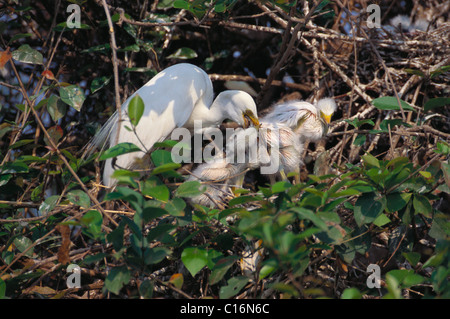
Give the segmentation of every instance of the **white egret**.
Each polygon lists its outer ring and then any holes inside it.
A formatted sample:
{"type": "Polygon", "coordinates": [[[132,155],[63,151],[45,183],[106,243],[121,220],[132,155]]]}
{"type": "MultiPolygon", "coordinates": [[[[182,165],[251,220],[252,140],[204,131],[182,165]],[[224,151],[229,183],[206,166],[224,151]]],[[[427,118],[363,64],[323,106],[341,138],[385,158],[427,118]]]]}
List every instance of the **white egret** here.
{"type": "MultiPolygon", "coordinates": [[[[194,128],[194,121],[201,120],[203,128],[217,126],[227,119],[231,120],[244,127],[252,125],[259,126],[255,102],[249,94],[239,90],[230,90],[220,93],[213,102],[214,95],[212,83],[208,75],[199,67],[184,62],[167,68],[159,73],[127,99],[127,101],[122,105],[121,124],[117,110],[94,138],[90,145],[102,148],[108,142],[110,147],[118,143],[129,142],[148,151],[150,151],[154,143],[164,141],[176,127],[194,128]],[[127,130],[126,127],[132,127],[128,115],[128,103],[136,95],[140,95],[145,105],[144,113],[134,131],[127,130]]],[[[145,151],[119,155],[113,164],[112,158],[106,161],[103,176],[103,183],[107,186],[113,186],[115,181],[111,176],[116,167],[125,168],[130,168],[135,161],[145,155],[145,151]]]]}
{"type": "Polygon", "coordinates": [[[284,102],[274,105],[271,111],[261,118],[261,121],[265,122],[282,124],[287,126],[293,130],[298,136],[302,144],[307,141],[316,142],[326,135],[331,118],[336,109],[336,102],[331,98],[320,99],[315,105],[305,101],[295,100],[284,102]]]}

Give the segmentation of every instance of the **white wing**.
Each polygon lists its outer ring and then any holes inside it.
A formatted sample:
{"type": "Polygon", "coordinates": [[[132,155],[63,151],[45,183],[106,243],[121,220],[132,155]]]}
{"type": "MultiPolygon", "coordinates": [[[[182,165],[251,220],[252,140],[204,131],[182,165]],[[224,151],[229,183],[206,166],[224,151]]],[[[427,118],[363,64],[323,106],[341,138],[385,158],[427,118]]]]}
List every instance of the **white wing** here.
{"type": "MultiPolygon", "coordinates": [[[[141,148],[143,152],[130,153],[118,156],[115,164],[119,167],[128,168],[136,158],[144,156],[145,150],[150,150],[155,143],[164,140],[177,127],[183,126],[196,106],[202,104],[208,107],[212,104],[213,96],[213,89],[211,81],[206,73],[201,69],[193,65],[184,63],[172,66],[160,72],[131,96],[127,100],[121,107],[122,111],[120,128],[118,132],[118,113],[114,114],[112,118],[99,133],[99,141],[109,137],[110,146],[125,142],[130,142],[141,148]],[[125,126],[132,127],[127,114],[129,101],[137,94],[141,97],[145,105],[144,113],[136,128],[136,132],[127,130],[125,126]]],[[[106,160],[102,182],[109,187],[114,183],[110,177],[114,170],[112,166],[112,160],[106,160]]]]}

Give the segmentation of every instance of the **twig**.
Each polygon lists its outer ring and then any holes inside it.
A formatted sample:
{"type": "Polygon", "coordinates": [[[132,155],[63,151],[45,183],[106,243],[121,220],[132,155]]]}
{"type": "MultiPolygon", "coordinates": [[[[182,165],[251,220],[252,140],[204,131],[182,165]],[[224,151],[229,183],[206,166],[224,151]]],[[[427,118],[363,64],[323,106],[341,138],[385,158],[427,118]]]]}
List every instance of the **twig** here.
{"type": "MultiPolygon", "coordinates": [[[[119,77],[118,71],[117,54],[117,47],[115,38],[114,27],[112,21],[106,1],[107,0],[102,0],[102,2],[107,19],[109,28],[112,55],[113,71],[114,77],[115,95],[115,99],[116,109],[118,113],[118,122],[116,123],[121,123],[121,102],[120,98],[119,77]]],[[[117,144],[120,133],[120,129],[121,125],[117,125],[116,139],[115,143],[117,144]]]]}
{"type": "Polygon", "coordinates": [[[10,63],[21,88],[23,95],[26,101],[38,124],[42,130],[49,143],[51,148],[55,151],[58,156],[63,162],[69,171],[78,183],[87,194],[94,203],[102,213],[105,216],[116,226],[118,226],[117,222],[112,219],[103,209],[98,201],[89,191],[77,174],[73,169],[70,164],[65,157],[61,152],[46,129],[32,103],[29,98],[25,88],[18,72],[12,59],[10,59],[10,63]]]}
{"type": "MultiPolygon", "coordinates": [[[[212,81],[237,81],[252,82],[256,82],[262,85],[266,84],[266,79],[259,78],[255,78],[250,76],[242,75],[232,75],[212,74],[208,74],[212,81]]],[[[273,80],[271,84],[277,86],[283,86],[297,90],[308,92],[314,88],[309,85],[297,83],[291,83],[278,80],[273,80]]]]}

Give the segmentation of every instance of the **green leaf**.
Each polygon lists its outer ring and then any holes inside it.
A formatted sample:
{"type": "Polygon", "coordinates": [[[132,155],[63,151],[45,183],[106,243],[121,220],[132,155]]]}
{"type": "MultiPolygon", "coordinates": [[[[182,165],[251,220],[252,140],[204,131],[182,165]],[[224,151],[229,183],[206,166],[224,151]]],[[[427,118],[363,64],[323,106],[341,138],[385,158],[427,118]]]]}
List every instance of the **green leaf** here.
{"type": "Polygon", "coordinates": [[[161,166],[165,164],[170,164],[174,163],[172,159],[172,155],[170,151],[165,150],[161,149],[159,149],[152,152],[151,155],[152,162],[154,163],[155,167],[157,167],[161,166]]]}
{"type": "Polygon", "coordinates": [[[167,215],[168,212],[164,209],[159,207],[146,207],[142,210],[142,214],[143,220],[144,222],[148,222],[155,219],[165,215],[167,215]]]}
{"type": "MultiPolygon", "coordinates": [[[[16,248],[21,252],[23,252],[29,247],[33,244],[32,240],[27,237],[23,236],[15,238],[13,242],[16,248]]],[[[24,254],[28,257],[33,257],[33,248],[31,248],[24,254]]]]}
{"type": "Polygon", "coordinates": [[[169,255],[170,255],[170,250],[166,248],[162,247],[157,247],[146,250],[144,257],[144,261],[146,265],[150,265],[159,263],[160,262],[169,255]]]}
{"type": "Polygon", "coordinates": [[[413,200],[413,205],[416,214],[422,214],[427,217],[431,217],[431,214],[433,209],[429,201],[426,197],[421,195],[415,194],[413,200]]]}
{"type": "Polygon", "coordinates": [[[200,190],[201,186],[201,183],[197,181],[187,181],[180,185],[176,191],[176,196],[181,197],[194,197],[202,194],[204,192],[200,190]]]}
{"type": "Polygon", "coordinates": [[[176,197],[171,200],[166,203],[165,203],[164,207],[170,215],[175,216],[182,216],[186,215],[184,210],[186,206],[186,205],[185,201],[180,198],[176,197]]]}
{"type": "Polygon", "coordinates": [[[363,160],[367,165],[375,167],[380,168],[380,164],[378,159],[371,155],[372,154],[367,153],[366,155],[361,156],[363,160]]]}
{"type": "Polygon", "coordinates": [[[181,255],[181,259],[183,263],[193,277],[204,267],[208,264],[208,252],[204,249],[199,248],[195,247],[190,247],[184,249],[181,255]]]}
{"type": "Polygon", "coordinates": [[[30,33],[20,33],[15,35],[8,41],[8,45],[13,42],[19,39],[26,38],[26,37],[30,37],[33,35],[30,33]]]}
{"type": "Polygon", "coordinates": [[[393,194],[388,194],[386,197],[386,210],[390,213],[392,213],[400,210],[407,205],[412,195],[411,193],[391,193],[393,194]]]}
{"type": "Polygon", "coordinates": [[[98,77],[93,80],[92,80],[90,88],[92,94],[96,93],[98,91],[107,85],[108,85],[111,79],[111,76],[107,77],[108,76],[100,76],[102,77],[98,77]]]}
{"type": "Polygon", "coordinates": [[[117,295],[120,291],[123,286],[129,283],[129,282],[131,278],[130,272],[127,267],[128,266],[118,266],[120,267],[116,267],[112,268],[105,280],[104,286],[106,290],[107,290],[117,295]]]}
{"type": "Polygon", "coordinates": [[[74,204],[83,207],[81,208],[86,208],[90,207],[90,199],[88,195],[82,190],[73,190],[66,195],[67,199],[74,204]]]}
{"type": "Polygon", "coordinates": [[[341,299],[361,299],[362,295],[360,291],[356,288],[346,288],[343,292],[341,296],[341,299]]]}
{"type": "Polygon", "coordinates": [[[6,288],[6,284],[3,279],[0,278],[0,299],[4,299],[5,298],[6,288]]]}
{"type": "Polygon", "coordinates": [[[103,44],[91,47],[87,49],[81,51],[81,53],[88,53],[99,52],[105,54],[107,54],[110,49],[111,48],[109,43],[105,43],[107,44],[103,44]]]}
{"type": "Polygon", "coordinates": [[[142,298],[147,299],[151,299],[153,295],[154,285],[155,284],[151,281],[147,279],[143,281],[139,287],[139,293],[142,298]]]}
{"type": "Polygon", "coordinates": [[[238,257],[234,256],[227,256],[217,261],[209,277],[209,281],[210,285],[213,285],[217,283],[221,280],[222,280],[225,275],[228,271],[234,264],[238,257]]]}
{"type": "Polygon", "coordinates": [[[6,185],[13,176],[12,174],[4,174],[0,175],[0,187],[6,185]]]}
{"type": "Polygon", "coordinates": [[[95,210],[91,210],[84,214],[80,220],[80,223],[86,228],[82,230],[85,233],[89,236],[95,239],[100,237],[101,231],[101,227],[103,222],[103,218],[101,214],[97,211],[95,210]]]}
{"type": "Polygon", "coordinates": [[[39,210],[42,215],[44,215],[48,213],[53,210],[57,203],[59,199],[59,195],[52,195],[44,200],[44,202],[40,205],[39,210]]]}
{"type": "Polygon", "coordinates": [[[181,9],[189,10],[190,8],[190,3],[184,0],[175,0],[172,5],[174,8],[181,9]]]}
{"type": "Polygon", "coordinates": [[[328,227],[324,221],[312,211],[304,208],[302,207],[295,207],[291,209],[294,210],[298,215],[300,219],[306,219],[311,221],[318,227],[322,230],[325,231],[329,228],[328,227]]]}
{"type": "Polygon", "coordinates": [[[360,197],[358,199],[355,204],[354,209],[354,217],[357,224],[360,228],[364,224],[370,223],[374,221],[384,210],[384,203],[380,200],[379,200],[374,192],[370,193],[365,193],[360,197]]]}
{"type": "Polygon", "coordinates": [[[181,167],[181,164],[177,163],[167,163],[157,167],[152,170],[151,175],[155,175],[167,172],[172,171],[181,167]]]}
{"type": "Polygon", "coordinates": [[[107,150],[100,156],[100,161],[105,160],[110,158],[117,157],[117,156],[129,153],[141,151],[141,149],[132,143],[125,142],[127,143],[120,143],[112,147],[107,150]]]}
{"type": "Polygon", "coordinates": [[[404,252],[402,254],[410,264],[414,267],[415,267],[420,260],[421,256],[421,254],[416,252],[404,252]]]}
{"type": "Polygon", "coordinates": [[[4,174],[23,173],[28,173],[29,171],[29,166],[26,164],[22,162],[6,162],[0,169],[0,174],[4,174]]]}
{"type": "Polygon", "coordinates": [[[73,107],[75,110],[80,111],[81,108],[85,100],[85,96],[82,90],[79,86],[75,85],[70,85],[66,87],[61,87],[59,92],[61,98],[63,102],[73,107]]]}
{"type": "Polygon", "coordinates": [[[47,110],[54,122],[56,122],[60,119],[66,115],[66,105],[58,96],[54,95],[53,95],[48,99],[47,106],[47,110]]]}
{"type": "Polygon", "coordinates": [[[366,136],[362,134],[359,134],[355,139],[353,143],[353,145],[358,146],[363,146],[366,141],[366,136]]]}
{"type": "MultiPolygon", "coordinates": [[[[398,104],[397,98],[395,97],[385,96],[387,97],[382,97],[374,99],[372,103],[375,107],[381,110],[400,110],[400,108],[398,104]]],[[[406,102],[400,99],[401,107],[402,105],[403,110],[407,110],[414,111],[414,108],[412,107],[406,102]]]]}
{"type": "Polygon", "coordinates": [[[424,104],[424,110],[427,111],[428,111],[435,108],[440,107],[447,105],[450,105],[450,98],[441,97],[437,97],[429,100],[424,104]]]}
{"type": "Polygon", "coordinates": [[[242,276],[235,276],[237,277],[233,277],[227,281],[227,286],[224,286],[220,288],[219,294],[219,298],[222,299],[227,299],[232,297],[238,294],[241,290],[241,289],[245,287],[249,280],[249,278],[242,276]]]}
{"type": "Polygon", "coordinates": [[[381,227],[387,224],[392,221],[384,214],[380,214],[373,222],[373,224],[379,227],[381,227]]]}
{"type": "Polygon", "coordinates": [[[380,124],[380,129],[385,132],[389,132],[389,126],[391,130],[397,125],[400,126],[410,127],[412,126],[405,122],[404,122],[400,119],[385,119],[387,120],[383,120],[380,124]]]}
{"type": "Polygon", "coordinates": [[[145,106],[145,105],[141,97],[137,94],[130,100],[130,101],[128,105],[128,114],[130,121],[133,126],[137,126],[144,112],[145,106]]]}
{"type": "Polygon", "coordinates": [[[165,185],[159,185],[151,187],[145,189],[145,195],[150,196],[156,199],[161,201],[166,202],[169,200],[170,193],[168,187],[165,185]]]}
{"type": "Polygon", "coordinates": [[[271,186],[272,190],[272,193],[278,193],[283,192],[291,188],[292,186],[292,184],[290,182],[286,181],[281,181],[276,183],[271,186]]]}
{"type": "Polygon", "coordinates": [[[191,59],[196,58],[198,57],[197,53],[193,50],[189,48],[185,47],[181,48],[180,48],[172,54],[168,56],[167,55],[167,59],[191,59]]]}
{"type": "Polygon", "coordinates": [[[28,44],[23,44],[25,45],[22,45],[16,50],[12,52],[12,58],[20,62],[24,63],[35,64],[39,64],[43,65],[43,57],[41,53],[36,50],[31,48],[28,44]]]}

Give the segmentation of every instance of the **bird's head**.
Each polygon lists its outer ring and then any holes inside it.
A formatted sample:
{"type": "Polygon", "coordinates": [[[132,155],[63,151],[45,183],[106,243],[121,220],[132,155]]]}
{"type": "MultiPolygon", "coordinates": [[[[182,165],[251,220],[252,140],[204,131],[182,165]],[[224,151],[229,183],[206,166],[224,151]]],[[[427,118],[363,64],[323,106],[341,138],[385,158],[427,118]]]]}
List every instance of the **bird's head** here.
{"type": "Polygon", "coordinates": [[[235,90],[228,90],[219,94],[216,100],[220,100],[226,119],[232,120],[244,128],[252,126],[259,128],[260,124],[258,118],[256,105],[252,97],[247,93],[243,91],[235,90]]]}
{"type": "Polygon", "coordinates": [[[325,98],[320,100],[319,100],[316,105],[320,113],[321,118],[324,120],[327,125],[331,122],[331,118],[336,110],[336,105],[335,101],[331,98],[325,98]]]}

